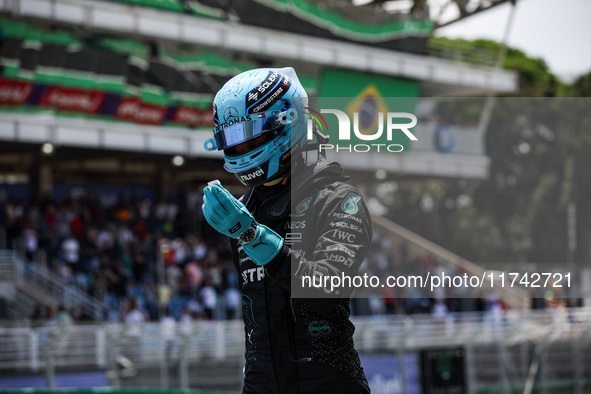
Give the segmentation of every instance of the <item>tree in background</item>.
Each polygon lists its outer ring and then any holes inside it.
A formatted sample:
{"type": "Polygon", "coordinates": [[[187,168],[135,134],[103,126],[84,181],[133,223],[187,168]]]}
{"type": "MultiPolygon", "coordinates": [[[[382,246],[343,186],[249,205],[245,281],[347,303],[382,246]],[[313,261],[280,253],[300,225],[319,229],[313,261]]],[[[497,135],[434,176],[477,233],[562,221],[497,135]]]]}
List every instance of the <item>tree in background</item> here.
{"type": "MultiPolygon", "coordinates": [[[[591,100],[572,98],[568,96],[591,97],[591,73],[582,76],[570,85],[562,83],[549,69],[542,59],[529,57],[518,49],[508,47],[504,67],[519,72],[519,90],[514,96],[497,99],[486,137],[487,154],[491,158],[490,175],[487,180],[453,179],[396,179],[394,195],[384,200],[384,193],[375,195],[389,208],[387,217],[472,261],[483,262],[562,262],[572,257],[579,262],[588,262],[591,247],[591,178],[588,173],[591,168],[591,120],[588,110],[591,100]],[[567,211],[570,204],[576,205],[577,219],[577,252],[575,256],[568,255],[567,211]]],[[[471,53],[487,50],[498,53],[500,44],[487,40],[451,40],[444,38],[432,38],[448,42],[456,42],[471,53]]]]}

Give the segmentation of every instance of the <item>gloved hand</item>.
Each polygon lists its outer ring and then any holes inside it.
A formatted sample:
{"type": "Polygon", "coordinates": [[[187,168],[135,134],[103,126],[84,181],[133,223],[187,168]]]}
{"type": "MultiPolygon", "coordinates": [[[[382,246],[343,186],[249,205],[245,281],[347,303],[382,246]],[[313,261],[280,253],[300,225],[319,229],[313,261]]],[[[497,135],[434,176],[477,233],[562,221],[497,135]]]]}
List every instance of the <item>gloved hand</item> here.
{"type": "Polygon", "coordinates": [[[234,197],[225,189],[221,185],[216,183],[211,186],[204,187],[204,201],[202,208],[205,217],[209,224],[219,232],[233,238],[238,238],[242,232],[248,229],[254,221],[256,225],[256,234],[254,240],[247,244],[242,245],[246,254],[258,265],[264,265],[271,261],[279,252],[283,245],[284,240],[281,236],[266,226],[256,223],[253,217],[243,204],[234,197]]]}
{"type": "Polygon", "coordinates": [[[248,228],[255,219],[243,204],[234,197],[224,188],[218,182],[204,188],[204,195],[202,209],[205,217],[209,224],[219,232],[233,238],[238,238],[240,234],[248,228]]]}
{"type": "Polygon", "coordinates": [[[257,224],[256,235],[255,239],[251,242],[247,244],[242,244],[244,251],[256,265],[264,265],[270,262],[281,250],[284,242],[284,239],[278,234],[264,225],[257,224]]]}

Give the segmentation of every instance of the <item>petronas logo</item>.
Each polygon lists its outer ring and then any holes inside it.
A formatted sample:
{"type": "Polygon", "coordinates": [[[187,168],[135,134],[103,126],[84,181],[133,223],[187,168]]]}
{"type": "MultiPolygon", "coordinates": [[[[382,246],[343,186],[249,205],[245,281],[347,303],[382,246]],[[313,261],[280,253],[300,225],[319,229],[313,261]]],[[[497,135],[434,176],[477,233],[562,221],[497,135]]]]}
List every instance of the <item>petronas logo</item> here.
{"type": "Polygon", "coordinates": [[[302,214],[309,208],[311,200],[311,197],[309,197],[305,199],[296,206],[295,212],[298,214],[302,214]]]}
{"type": "Polygon", "coordinates": [[[341,204],[341,207],[345,213],[352,214],[354,214],[358,212],[358,202],[361,198],[361,197],[354,194],[355,193],[350,193],[341,204]]]}

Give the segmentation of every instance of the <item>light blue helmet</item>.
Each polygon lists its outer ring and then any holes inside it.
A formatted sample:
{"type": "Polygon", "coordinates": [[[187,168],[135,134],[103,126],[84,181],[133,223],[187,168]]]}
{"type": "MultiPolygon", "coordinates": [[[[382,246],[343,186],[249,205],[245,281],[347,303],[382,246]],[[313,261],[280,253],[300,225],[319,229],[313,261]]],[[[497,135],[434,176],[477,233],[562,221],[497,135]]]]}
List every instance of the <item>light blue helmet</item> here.
{"type": "Polygon", "coordinates": [[[216,94],[213,105],[214,137],[205,142],[205,148],[210,151],[217,150],[224,150],[225,169],[236,176],[244,185],[255,187],[287,175],[292,157],[302,149],[307,142],[306,133],[308,116],[305,111],[308,98],[292,67],[278,69],[272,68],[256,69],[244,72],[230,79],[216,94]]]}

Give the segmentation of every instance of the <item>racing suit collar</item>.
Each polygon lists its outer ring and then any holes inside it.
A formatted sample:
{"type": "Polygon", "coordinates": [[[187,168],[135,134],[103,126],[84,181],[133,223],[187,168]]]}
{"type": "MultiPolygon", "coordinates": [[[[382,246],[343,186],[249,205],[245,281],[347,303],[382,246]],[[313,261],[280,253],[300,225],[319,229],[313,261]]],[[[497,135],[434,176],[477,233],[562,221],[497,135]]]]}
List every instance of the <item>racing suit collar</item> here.
{"type": "Polygon", "coordinates": [[[268,206],[268,215],[277,218],[284,217],[290,212],[291,200],[312,187],[322,188],[328,181],[332,182],[337,181],[346,181],[350,178],[342,174],[344,170],[339,163],[322,160],[307,166],[303,158],[295,163],[294,170],[286,185],[281,184],[270,186],[260,186],[248,189],[242,200],[250,211],[256,206],[260,206],[263,201],[273,200],[272,204],[268,206]]]}

